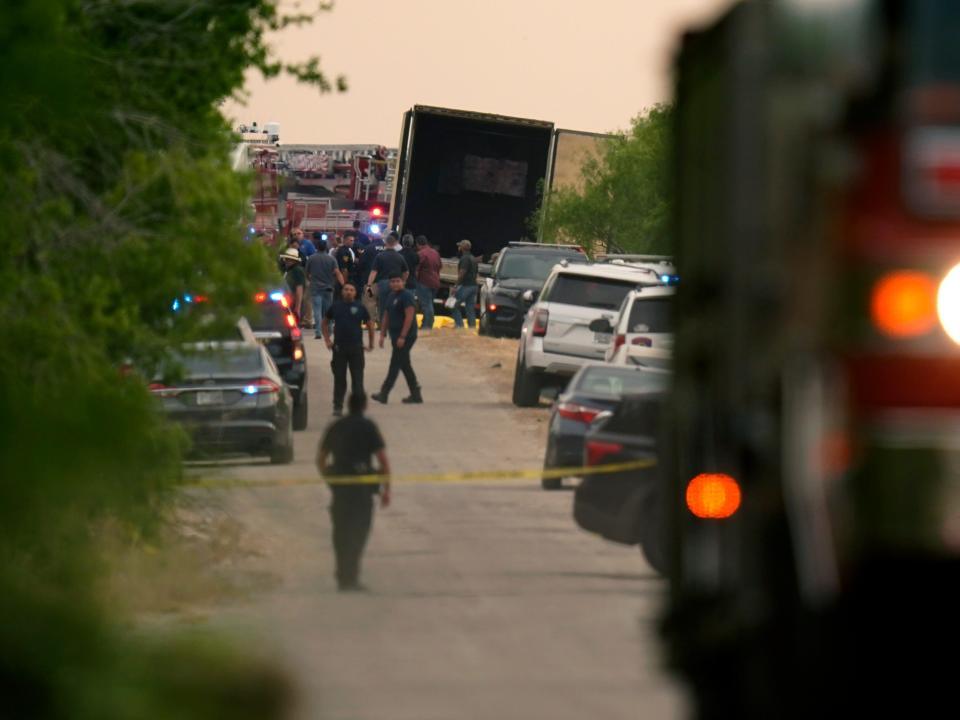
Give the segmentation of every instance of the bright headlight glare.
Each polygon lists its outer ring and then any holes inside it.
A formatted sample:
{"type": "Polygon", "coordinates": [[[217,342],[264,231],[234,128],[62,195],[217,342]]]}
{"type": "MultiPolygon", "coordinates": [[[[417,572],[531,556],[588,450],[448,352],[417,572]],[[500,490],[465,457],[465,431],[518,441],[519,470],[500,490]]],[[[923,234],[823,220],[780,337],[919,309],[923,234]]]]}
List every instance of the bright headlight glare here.
{"type": "Polygon", "coordinates": [[[940,284],[937,296],[937,309],[939,318],[944,330],[955,343],[960,344],[960,263],[949,271],[940,284]]]}

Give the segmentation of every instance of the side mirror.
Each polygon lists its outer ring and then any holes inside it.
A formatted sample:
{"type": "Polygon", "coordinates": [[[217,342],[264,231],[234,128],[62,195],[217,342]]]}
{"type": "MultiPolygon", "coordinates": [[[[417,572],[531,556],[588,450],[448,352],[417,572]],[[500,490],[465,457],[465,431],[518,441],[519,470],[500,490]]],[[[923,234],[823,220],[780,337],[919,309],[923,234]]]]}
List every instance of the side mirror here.
{"type": "Polygon", "coordinates": [[[613,332],[613,328],[608,318],[600,318],[591,322],[588,327],[590,331],[597,333],[604,333],[609,334],[613,332]]]}
{"type": "Polygon", "coordinates": [[[532,302],[535,298],[533,290],[529,290],[524,291],[522,295],[523,300],[528,302],[532,302]]]}

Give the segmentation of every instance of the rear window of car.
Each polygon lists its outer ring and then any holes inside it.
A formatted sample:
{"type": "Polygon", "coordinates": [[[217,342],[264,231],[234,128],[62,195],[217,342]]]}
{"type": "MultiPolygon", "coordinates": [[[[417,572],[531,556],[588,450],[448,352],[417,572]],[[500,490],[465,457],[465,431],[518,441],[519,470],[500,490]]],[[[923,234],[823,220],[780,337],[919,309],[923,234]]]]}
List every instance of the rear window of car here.
{"type": "Polygon", "coordinates": [[[554,280],[544,300],[550,302],[602,309],[616,310],[620,307],[626,294],[637,286],[636,282],[585,276],[560,274],[554,280]]]}
{"type": "Polygon", "coordinates": [[[663,374],[610,367],[589,367],[582,372],[576,387],[577,392],[598,396],[611,397],[615,398],[626,394],[648,392],[661,392],[667,389],[667,376],[663,374]]]}
{"type": "Polygon", "coordinates": [[[183,368],[186,375],[248,375],[257,373],[263,369],[263,359],[259,347],[235,349],[217,349],[183,352],[178,354],[176,360],[183,368]]]}
{"type": "Polygon", "coordinates": [[[586,257],[579,253],[544,251],[538,251],[521,252],[509,251],[504,257],[498,270],[498,276],[500,280],[513,279],[529,279],[541,281],[546,280],[555,265],[563,260],[573,263],[586,263],[586,257]]]}
{"type": "Polygon", "coordinates": [[[286,321],[286,316],[289,311],[278,303],[270,302],[265,302],[258,305],[256,310],[253,311],[248,319],[253,330],[281,330],[287,328],[286,321]]]}
{"type": "Polygon", "coordinates": [[[628,333],[668,333],[673,331],[672,316],[672,299],[668,297],[653,299],[636,299],[631,309],[627,329],[628,333]]]}

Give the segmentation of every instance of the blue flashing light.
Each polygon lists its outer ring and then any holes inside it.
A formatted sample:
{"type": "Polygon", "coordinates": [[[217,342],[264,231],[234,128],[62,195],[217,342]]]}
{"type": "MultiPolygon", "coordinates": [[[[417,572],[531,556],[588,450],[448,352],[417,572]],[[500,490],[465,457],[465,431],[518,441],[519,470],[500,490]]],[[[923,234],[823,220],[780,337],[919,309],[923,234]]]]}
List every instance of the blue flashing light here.
{"type": "Polygon", "coordinates": [[[179,298],[175,298],[171,306],[171,309],[175,312],[177,312],[180,308],[180,302],[179,298]]]}
{"type": "Polygon", "coordinates": [[[274,291],[269,296],[272,301],[278,302],[284,297],[284,293],[280,291],[274,291]]]}
{"type": "Polygon", "coordinates": [[[255,226],[251,225],[250,227],[249,225],[249,232],[250,234],[254,234],[256,233],[256,229],[255,226]]]}
{"type": "Polygon", "coordinates": [[[381,233],[381,229],[380,225],[376,224],[371,224],[370,227],[370,233],[374,235],[378,235],[381,233]]]}
{"type": "Polygon", "coordinates": [[[321,238],[323,241],[327,241],[328,239],[328,235],[327,233],[323,233],[321,234],[321,238]]]}
{"type": "Polygon", "coordinates": [[[246,394],[250,395],[254,395],[258,393],[258,388],[253,385],[249,385],[244,387],[242,391],[246,394]]]}
{"type": "Polygon", "coordinates": [[[187,294],[189,295],[184,295],[183,298],[184,302],[189,304],[193,302],[193,298],[192,295],[187,294]]]}
{"type": "Polygon", "coordinates": [[[661,281],[665,284],[669,284],[671,280],[671,276],[666,274],[660,276],[661,281]]]}

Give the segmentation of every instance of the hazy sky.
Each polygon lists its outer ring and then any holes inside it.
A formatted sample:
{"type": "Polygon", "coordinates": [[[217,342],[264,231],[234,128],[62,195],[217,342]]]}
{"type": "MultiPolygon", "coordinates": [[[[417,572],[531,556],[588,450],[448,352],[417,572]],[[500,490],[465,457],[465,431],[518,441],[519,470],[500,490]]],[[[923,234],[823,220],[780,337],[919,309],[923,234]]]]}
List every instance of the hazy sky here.
{"type": "MultiPolygon", "coordinates": [[[[249,76],[247,107],[226,106],[228,116],[239,121],[280,122],[282,143],[376,143],[394,147],[398,144],[402,112],[418,103],[548,120],[563,128],[601,132],[627,127],[630,118],[645,107],[670,98],[670,63],[682,29],[707,21],[730,4],[730,0],[337,0],[333,11],[321,14],[312,25],[284,30],[270,40],[284,61],[298,61],[318,53],[328,76],[347,75],[349,92],[324,95],[285,78],[266,83],[256,75],[249,76]]],[[[316,5],[303,0],[302,8],[316,5]]]]}

